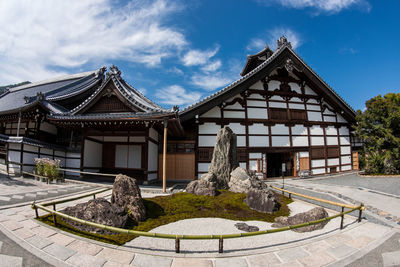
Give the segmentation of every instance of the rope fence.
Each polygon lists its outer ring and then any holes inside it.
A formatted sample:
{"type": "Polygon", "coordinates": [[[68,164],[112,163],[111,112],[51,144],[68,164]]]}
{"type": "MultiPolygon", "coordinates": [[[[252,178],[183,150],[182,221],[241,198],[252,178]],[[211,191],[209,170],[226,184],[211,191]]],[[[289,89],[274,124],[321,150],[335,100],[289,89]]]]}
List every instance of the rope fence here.
{"type": "Polygon", "coordinates": [[[120,228],[99,224],[74,217],[63,213],[56,210],[56,204],[65,203],[91,196],[95,198],[96,194],[104,192],[112,188],[108,188],[76,197],[64,199],[65,200],[58,200],[39,204],[34,202],[30,205],[35,211],[36,218],[38,218],[38,208],[53,215],[53,220],[55,227],[57,225],[56,215],[60,217],[80,223],[89,226],[122,234],[159,238],[174,239],[175,241],[175,252],[180,254],[180,240],[190,239],[195,240],[219,239],[219,253],[223,253],[223,240],[228,239],[245,237],[269,234],[286,231],[299,228],[317,224],[334,219],[334,218],[341,217],[340,229],[343,229],[344,215],[348,214],[354,211],[359,210],[358,222],[361,222],[362,216],[362,210],[364,210],[364,205],[356,206],[347,205],[300,194],[279,188],[273,187],[275,189],[281,190],[292,195],[300,196],[326,203],[343,207],[342,208],[342,212],[325,218],[304,223],[280,228],[252,232],[218,235],[193,235],[173,234],[153,233],[120,228]],[[348,208],[350,209],[344,212],[344,208],[348,208]],[[53,206],[53,209],[48,208],[48,206],[53,206]]]}

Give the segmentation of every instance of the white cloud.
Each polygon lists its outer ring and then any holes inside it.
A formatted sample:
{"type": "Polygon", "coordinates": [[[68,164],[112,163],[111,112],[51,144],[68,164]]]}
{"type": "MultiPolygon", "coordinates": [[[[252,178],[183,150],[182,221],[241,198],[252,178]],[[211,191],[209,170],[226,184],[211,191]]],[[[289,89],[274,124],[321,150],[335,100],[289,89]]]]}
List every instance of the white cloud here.
{"type": "Polygon", "coordinates": [[[191,80],[192,84],[193,84],[200,88],[208,91],[212,91],[227,84],[233,80],[225,75],[224,75],[220,72],[213,74],[197,74],[193,75],[191,80]]]}
{"type": "Polygon", "coordinates": [[[203,51],[199,50],[191,50],[185,54],[183,58],[182,57],[182,61],[185,66],[189,66],[202,65],[206,64],[209,60],[211,58],[218,52],[219,48],[219,46],[216,47],[216,48],[203,51]]]}
{"type": "Polygon", "coordinates": [[[201,71],[208,72],[213,72],[219,69],[222,65],[222,64],[221,60],[217,60],[215,61],[203,66],[201,69],[203,70],[201,71]]]}
{"type": "Polygon", "coordinates": [[[165,25],[164,20],[166,16],[181,9],[177,5],[169,4],[164,0],[145,1],[135,0],[126,5],[118,6],[111,0],[54,1],[50,0],[20,1],[6,0],[0,2],[0,81],[5,84],[27,80],[36,81],[67,72],[86,63],[114,60],[126,60],[151,66],[158,64],[165,58],[175,54],[187,45],[185,37],[180,31],[165,25]]]}
{"type": "Polygon", "coordinates": [[[250,41],[251,42],[247,45],[246,49],[250,51],[260,51],[265,48],[266,44],[266,40],[263,40],[259,38],[255,38],[250,41]]]}
{"type": "Polygon", "coordinates": [[[268,0],[256,0],[257,2],[268,5],[272,2],[278,3],[286,7],[300,9],[308,8],[312,8],[320,12],[337,13],[343,10],[343,9],[347,9],[354,6],[357,6],[362,8],[369,12],[371,8],[370,3],[366,0],[272,0],[274,1],[268,0]]]}
{"type": "Polygon", "coordinates": [[[293,49],[295,49],[300,46],[302,42],[299,34],[297,33],[293,30],[289,28],[283,27],[278,27],[268,32],[269,38],[268,37],[269,43],[268,41],[269,45],[271,48],[276,48],[277,44],[277,41],[283,34],[291,44],[293,49]]]}
{"type": "Polygon", "coordinates": [[[199,93],[194,91],[188,92],[182,87],[178,85],[172,85],[165,88],[158,90],[157,91],[156,95],[157,97],[160,101],[160,103],[170,105],[185,105],[192,104],[198,101],[201,97],[201,93],[199,93]]]}

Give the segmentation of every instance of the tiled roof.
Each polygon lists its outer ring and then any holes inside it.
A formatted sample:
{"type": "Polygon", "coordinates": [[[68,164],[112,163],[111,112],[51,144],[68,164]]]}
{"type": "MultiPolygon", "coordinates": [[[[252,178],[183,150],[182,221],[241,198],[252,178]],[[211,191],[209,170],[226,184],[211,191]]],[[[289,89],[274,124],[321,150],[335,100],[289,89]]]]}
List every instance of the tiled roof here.
{"type": "Polygon", "coordinates": [[[96,113],[80,115],[75,115],[67,114],[63,115],[53,114],[48,116],[49,119],[62,120],[94,120],[99,121],[103,120],[122,119],[153,119],[162,118],[168,116],[175,115],[177,112],[171,110],[171,111],[148,112],[144,113],[133,113],[129,112],[117,113],[96,113]]]}

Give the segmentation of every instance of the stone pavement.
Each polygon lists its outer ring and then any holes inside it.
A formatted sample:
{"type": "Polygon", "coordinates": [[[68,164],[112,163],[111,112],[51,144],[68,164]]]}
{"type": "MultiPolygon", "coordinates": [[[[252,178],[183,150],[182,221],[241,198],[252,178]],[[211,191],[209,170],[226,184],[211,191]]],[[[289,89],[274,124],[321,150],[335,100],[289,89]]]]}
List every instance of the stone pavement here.
{"type": "MultiPolygon", "coordinates": [[[[319,266],[334,265],[341,266],[357,259],[389,238],[395,233],[391,228],[367,222],[354,223],[355,218],[347,216],[345,221],[346,227],[343,231],[338,229],[323,235],[266,247],[256,253],[252,250],[244,250],[234,256],[229,250],[222,254],[217,253],[217,244],[213,253],[194,253],[177,254],[173,253],[174,247],[170,249],[170,256],[165,256],[165,252],[155,249],[144,251],[139,249],[114,246],[75,236],[44,225],[34,220],[34,211],[27,206],[0,210],[0,230],[22,247],[52,265],[59,266],[153,266],[161,267],[166,266],[296,266],[319,266]]],[[[84,200],[80,200],[61,205],[56,209],[60,209],[67,205],[72,205],[84,200]]],[[[198,242],[195,240],[184,240],[180,242],[198,242]]],[[[234,242],[232,239],[224,242],[234,242]]]]}

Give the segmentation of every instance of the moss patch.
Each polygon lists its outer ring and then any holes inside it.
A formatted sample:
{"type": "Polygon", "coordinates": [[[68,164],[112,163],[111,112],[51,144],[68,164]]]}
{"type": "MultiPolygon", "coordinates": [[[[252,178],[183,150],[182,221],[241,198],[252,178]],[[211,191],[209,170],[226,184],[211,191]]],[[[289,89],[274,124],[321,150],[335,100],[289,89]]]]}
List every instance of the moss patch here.
{"type": "MultiPolygon", "coordinates": [[[[283,216],[289,216],[289,209],[287,205],[293,200],[279,194],[275,193],[277,201],[281,204],[279,211],[269,214],[251,210],[244,201],[246,195],[232,192],[225,190],[221,190],[219,195],[214,197],[208,196],[198,196],[182,192],[167,196],[161,196],[144,199],[144,203],[146,207],[147,215],[146,221],[133,225],[130,229],[141,231],[149,231],[159,226],[185,219],[195,218],[214,217],[243,221],[256,220],[269,222],[273,222],[276,217],[283,216]]],[[[78,230],[70,225],[60,218],[56,218],[58,223],[57,227],[62,230],[81,236],[103,242],[119,245],[121,245],[138,236],[120,234],[104,235],[85,232],[78,230]]],[[[50,225],[54,227],[52,216],[47,215],[39,218],[38,220],[50,225]]]]}

